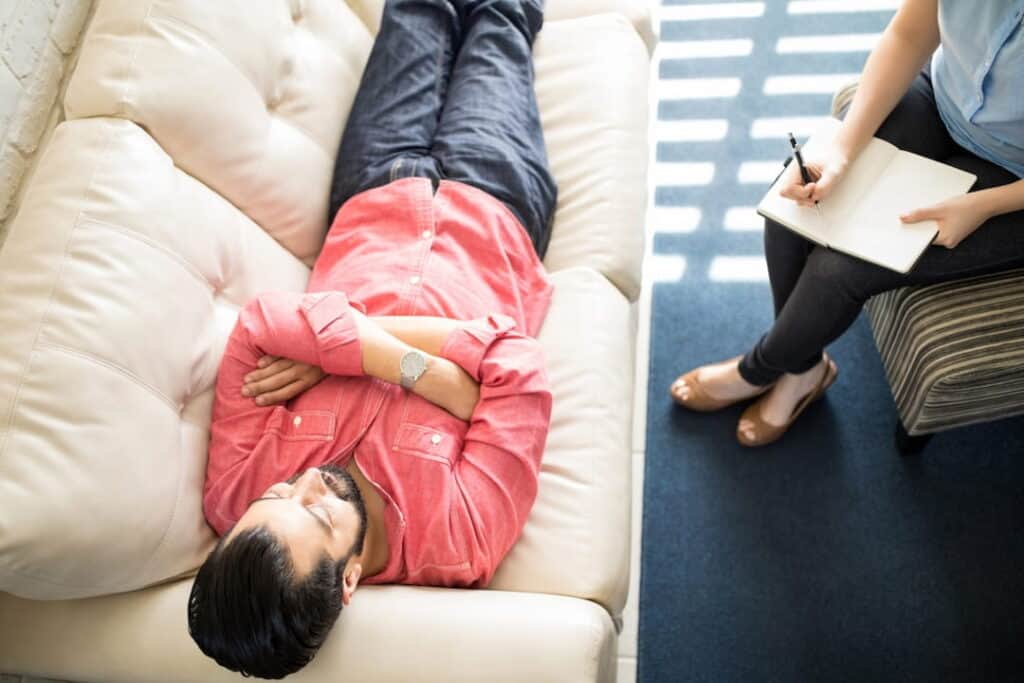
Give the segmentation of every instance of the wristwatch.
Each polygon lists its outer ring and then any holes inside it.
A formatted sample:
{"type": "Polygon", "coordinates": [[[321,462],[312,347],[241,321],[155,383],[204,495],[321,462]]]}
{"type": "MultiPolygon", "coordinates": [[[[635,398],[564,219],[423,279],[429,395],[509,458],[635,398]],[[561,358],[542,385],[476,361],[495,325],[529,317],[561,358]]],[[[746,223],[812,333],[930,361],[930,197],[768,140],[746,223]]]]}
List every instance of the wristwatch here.
{"type": "Polygon", "coordinates": [[[413,385],[420,379],[427,369],[427,359],[424,353],[417,350],[411,350],[402,356],[400,362],[401,386],[406,389],[412,389],[413,385]]]}

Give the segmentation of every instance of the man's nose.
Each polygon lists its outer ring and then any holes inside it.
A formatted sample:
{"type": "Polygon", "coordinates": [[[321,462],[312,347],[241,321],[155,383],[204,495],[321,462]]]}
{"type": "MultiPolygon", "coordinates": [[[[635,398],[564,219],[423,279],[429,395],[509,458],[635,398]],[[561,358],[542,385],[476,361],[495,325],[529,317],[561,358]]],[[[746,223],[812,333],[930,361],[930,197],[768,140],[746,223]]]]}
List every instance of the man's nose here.
{"type": "Polygon", "coordinates": [[[324,482],[319,469],[314,467],[306,470],[295,483],[293,491],[295,496],[303,500],[321,497],[327,488],[324,482]]]}

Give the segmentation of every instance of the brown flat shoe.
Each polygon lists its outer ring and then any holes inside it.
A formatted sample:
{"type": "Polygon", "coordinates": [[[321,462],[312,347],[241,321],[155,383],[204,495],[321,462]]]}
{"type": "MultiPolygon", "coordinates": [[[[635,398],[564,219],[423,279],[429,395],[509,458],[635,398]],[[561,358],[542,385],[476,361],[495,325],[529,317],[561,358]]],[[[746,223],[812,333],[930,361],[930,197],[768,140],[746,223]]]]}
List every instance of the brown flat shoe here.
{"type": "MultiPolygon", "coordinates": [[[[679,377],[669,388],[669,394],[676,403],[689,409],[699,412],[712,412],[761,395],[769,389],[770,385],[763,388],[754,395],[738,399],[719,399],[711,396],[697,377],[700,368],[696,368],[679,377]],[[689,396],[684,399],[677,394],[676,388],[681,382],[690,388],[689,396]]],[[[722,363],[727,364],[738,363],[742,356],[737,356],[722,363]]]]}
{"type": "Polygon", "coordinates": [[[838,370],[836,364],[825,354],[826,368],[817,386],[802,399],[795,407],[789,419],[784,425],[778,426],[769,423],[763,419],[761,411],[762,400],[757,402],[747,408],[741,416],[740,423],[745,419],[751,421],[754,425],[754,437],[749,439],[741,432],[737,423],[736,437],[740,444],[750,447],[764,446],[774,442],[781,438],[806,408],[824,395],[825,391],[834,383],[838,375],[838,370]]]}

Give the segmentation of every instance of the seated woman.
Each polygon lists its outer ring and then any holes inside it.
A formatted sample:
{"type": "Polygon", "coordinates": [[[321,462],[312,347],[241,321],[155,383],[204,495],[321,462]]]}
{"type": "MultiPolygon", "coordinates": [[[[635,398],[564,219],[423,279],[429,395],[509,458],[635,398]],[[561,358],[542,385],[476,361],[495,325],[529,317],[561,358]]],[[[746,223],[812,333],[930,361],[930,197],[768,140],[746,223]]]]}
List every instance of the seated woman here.
{"type": "Polygon", "coordinates": [[[902,286],[928,284],[1024,266],[1024,69],[1024,2],[964,3],[951,0],[905,0],[867,61],[859,86],[831,149],[818,158],[807,159],[813,182],[804,184],[794,163],[789,165],[783,195],[807,207],[825,198],[842,182],[845,172],[873,135],[904,149],[976,174],[978,180],[968,194],[931,207],[922,207],[900,218],[906,223],[935,220],[939,235],[909,273],[901,274],[816,245],[772,221],[765,222],[765,251],[774,303],[775,323],[747,354],[689,371],[670,386],[675,401],[697,411],[712,411],[761,395],[743,414],[737,426],[737,439],[745,446],[761,446],[779,439],[807,406],[822,395],[838,375],[836,366],[823,349],[847,330],[871,296],[902,286]]]}

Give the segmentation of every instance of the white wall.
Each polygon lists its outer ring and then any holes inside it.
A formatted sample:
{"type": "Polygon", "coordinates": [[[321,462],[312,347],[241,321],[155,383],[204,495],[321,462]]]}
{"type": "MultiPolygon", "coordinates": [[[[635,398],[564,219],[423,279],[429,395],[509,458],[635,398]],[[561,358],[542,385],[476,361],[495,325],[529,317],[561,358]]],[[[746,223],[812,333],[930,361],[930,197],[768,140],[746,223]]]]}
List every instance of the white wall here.
{"type": "Polygon", "coordinates": [[[41,140],[58,116],[58,94],[65,79],[70,59],[92,6],[94,0],[0,0],[0,241],[4,233],[3,227],[13,212],[16,195],[27,170],[31,167],[41,140]]]}

